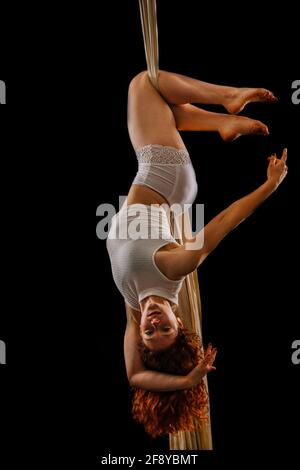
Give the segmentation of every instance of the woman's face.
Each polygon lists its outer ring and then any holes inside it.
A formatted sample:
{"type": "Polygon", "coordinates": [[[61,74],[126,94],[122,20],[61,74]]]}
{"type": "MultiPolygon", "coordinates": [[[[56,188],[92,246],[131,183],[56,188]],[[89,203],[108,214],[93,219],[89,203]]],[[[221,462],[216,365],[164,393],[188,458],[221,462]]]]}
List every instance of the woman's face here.
{"type": "Polygon", "coordinates": [[[140,333],[144,343],[147,348],[154,351],[164,350],[173,344],[178,334],[179,327],[183,326],[181,320],[175,316],[170,304],[167,300],[159,297],[151,296],[143,303],[141,315],[140,333]]]}

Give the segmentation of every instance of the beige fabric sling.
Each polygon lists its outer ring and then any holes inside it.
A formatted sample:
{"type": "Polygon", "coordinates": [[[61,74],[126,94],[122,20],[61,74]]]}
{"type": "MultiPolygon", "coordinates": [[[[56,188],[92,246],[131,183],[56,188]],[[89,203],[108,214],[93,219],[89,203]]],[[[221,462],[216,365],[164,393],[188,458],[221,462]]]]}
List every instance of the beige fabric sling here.
{"type": "MultiPolygon", "coordinates": [[[[186,277],[179,295],[179,315],[182,319],[185,326],[192,331],[196,332],[202,340],[201,321],[202,321],[201,302],[197,271],[195,271],[186,277]]],[[[170,450],[212,450],[212,444],[210,415],[209,413],[207,421],[201,421],[201,428],[194,432],[180,432],[169,436],[170,450]]],[[[173,233],[176,225],[176,229],[177,241],[182,244],[188,239],[192,238],[192,233],[189,213],[185,212],[173,220],[173,233]]],[[[205,383],[207,387],[207,380],[205,377],[205,383]]]]}
{"type": "Polygon", "coordinates": [[[156,4],[156,0],[139,0],[140,11],[144,43],[145,52],[148,71],[149,77],[154,87],[158,90],[157,74],[159,61],[158,48],[158,32],[157,23],[156,4]]]}
{"type": "MultiPolygon", "coordinates": [[[[159,66],[158,43],[157,15],[156,12],[156,0],[139,0],[141,18],[147,66],[149,77],[154,87],[159,91],[158,86],[158,70],[159,66]]],[[[179,315],[182,319],[185,326],[196,333],[202,338],[201,329],[201,304],[197,270],[186,277],[179,295],[179,315]]],[[[169,436],[169,445],[171,450],[212,450],[211,424],[209,415],[208,421],[201,422],[201,428],[195,432],[180,432],[169,436]]],[[[188,239],[191,235],[191,226],[188,211],[173,221],[173,233],[175,222],[177,227],[176,233],[181,234],[178,241],[183,243],[185,234],[188,239]],[[184,236],[180,228],[185,227],[184,236]]]]}

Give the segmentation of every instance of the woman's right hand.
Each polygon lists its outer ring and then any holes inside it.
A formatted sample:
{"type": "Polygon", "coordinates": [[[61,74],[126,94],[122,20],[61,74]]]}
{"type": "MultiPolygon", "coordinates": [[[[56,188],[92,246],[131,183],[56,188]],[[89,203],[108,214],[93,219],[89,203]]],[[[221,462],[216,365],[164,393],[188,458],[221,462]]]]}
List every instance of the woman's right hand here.
{"type": "Polygon", "coordinates": [[[203,359],[199,362],[195,368],[191,370],[187,376],[188,386],[190,388],[195,386],[200,383],[204,376],[211,371],[217,369],[213,365],[217,353],[217,349],[212,347],[212,344],[209,344],[203,359]]]}
{"type": "Polygon", "coordinates": [[[287,155],[287,149],[285,148],[280,159],[278,159],[276,154],[274,154],[270,157],[268,158],[269,162],[269,164],[267,172],[268,181],[272,183],[275,187],[275,189],[279,186],[287,174],[288,168],[286,165],[287,155]]]}

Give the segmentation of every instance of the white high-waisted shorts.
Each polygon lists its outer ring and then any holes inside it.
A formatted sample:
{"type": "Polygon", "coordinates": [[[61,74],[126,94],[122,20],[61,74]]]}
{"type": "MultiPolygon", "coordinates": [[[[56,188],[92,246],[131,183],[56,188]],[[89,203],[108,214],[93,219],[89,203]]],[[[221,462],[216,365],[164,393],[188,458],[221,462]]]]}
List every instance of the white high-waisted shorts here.
{"type": "Polygon", "coordinates": [[[178,204],[182,206],[184,211],[184,204],[192,204],[196,197],[198,189],[195,172],[187,149],[178,149],[174,147],[166,146],[155,144],[150,144],[137,149],[136,153],[138,161],[138,171],[133,183],[146,186],[154,190],[163,196],[168,201],[169,205],[178,204]]]}

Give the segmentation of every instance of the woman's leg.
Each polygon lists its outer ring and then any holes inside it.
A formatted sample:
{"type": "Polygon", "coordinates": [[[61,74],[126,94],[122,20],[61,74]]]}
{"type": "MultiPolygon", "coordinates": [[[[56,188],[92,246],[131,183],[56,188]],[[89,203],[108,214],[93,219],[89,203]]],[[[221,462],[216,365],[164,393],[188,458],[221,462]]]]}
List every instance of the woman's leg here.
{"type": "Polygon", "coordinates": [[[183,104],[190,103],[213,104],[224,106],[229,113],[236,114],[240,112],[248,102],[276,102],[277,98],[268,90],[261,88],[240,88],[216,85],[208,83],[178,74],[173,73],[160,70],[158,78],[159,89],[162,95],[169,104],[183,104]]]}
{"type": "Polygon", "coordinates": [[[180,131],[217,131],[224,141],[232,141],[242,135],[255,134],[268,135],[268,128],[262,122],[245,117],[226,114],[209,112],[199,108],[190,104],[186,104],[182,105],[170,105],[175,118],[177,129],[180,131]]]}
{"type": "Polygon", "coordinates": [[[156,144],[167,145],[179,148],[184,148],[184,144],[178,130],[217,131],[224,140],[231,141],[241,135],[250,134],[268,134],[268,129],[263,123],[243,117],[209,112],[189,104],[179,105],[169,105],[166,100],[185,101],[193,98],[208,102],[223,100],[227,92],[225,87],[207,84],[187,77],[177,80],[177,75],[169,72],[159,72],[159,78],[160,94],[151,84],[146,71],[137,75],[130,83],[128,97],[128,127],[130,138],[135,149],[148,144],[156,144]],[[198,83],[190,86],[190,81],[198,83]]]}
{"type": "Polygon", "coordinates": [[[177,129],[175,119],[172,110],[168,104],[152,85],[149,79],[146,70],[134,77],[129,86],[128,99],[128,130],[133,147],[136,149],[148,144],[157,144],[176,147],[177,148],[186,148],[177,129]]]}

